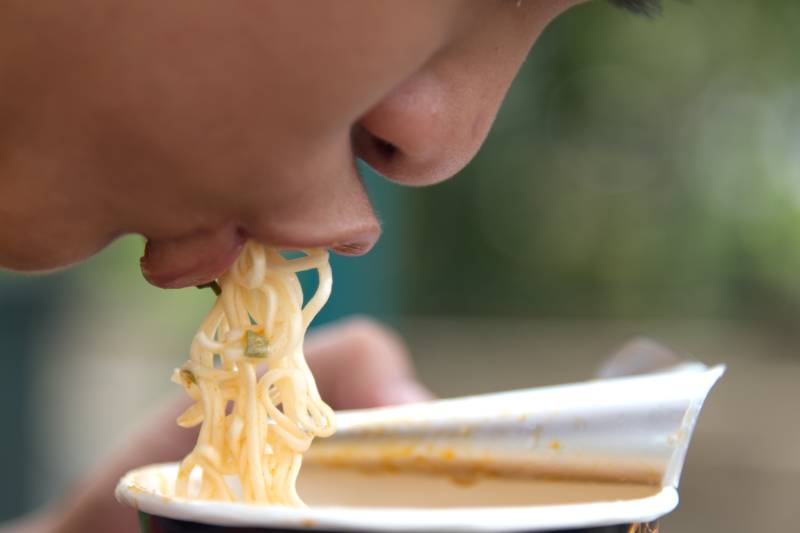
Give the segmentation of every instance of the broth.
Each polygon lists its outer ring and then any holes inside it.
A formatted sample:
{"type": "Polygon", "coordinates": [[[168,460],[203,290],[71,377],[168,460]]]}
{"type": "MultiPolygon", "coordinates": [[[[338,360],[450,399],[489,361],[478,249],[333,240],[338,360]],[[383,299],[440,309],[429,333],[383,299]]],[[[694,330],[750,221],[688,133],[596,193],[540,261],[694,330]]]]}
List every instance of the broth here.
{"type": "Polygon", "coordinates": [[[409,507],[440,508],[550,505],[638,499],[652,496],[662,489],[656,485],[585,481],[530,479],[493,476],[476,476],[469,478],[456,478],[441,474],[379,469],[370,470],[328,466],[317,464],[305,464],[302,469],[298,481],[298,493],[309,506],[409,507]]]}

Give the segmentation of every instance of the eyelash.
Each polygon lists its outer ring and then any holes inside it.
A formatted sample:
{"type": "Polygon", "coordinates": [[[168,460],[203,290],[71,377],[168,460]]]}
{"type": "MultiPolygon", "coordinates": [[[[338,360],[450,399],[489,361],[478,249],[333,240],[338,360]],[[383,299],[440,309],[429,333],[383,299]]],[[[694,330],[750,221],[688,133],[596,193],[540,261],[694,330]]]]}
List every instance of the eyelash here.
{"type": "Polygon", "coordinates": [[[661,4],[660,0],[608,0],[611,4],[636,14],[648,16],[654,16],[660,14],[661,10],[661,4]]]}

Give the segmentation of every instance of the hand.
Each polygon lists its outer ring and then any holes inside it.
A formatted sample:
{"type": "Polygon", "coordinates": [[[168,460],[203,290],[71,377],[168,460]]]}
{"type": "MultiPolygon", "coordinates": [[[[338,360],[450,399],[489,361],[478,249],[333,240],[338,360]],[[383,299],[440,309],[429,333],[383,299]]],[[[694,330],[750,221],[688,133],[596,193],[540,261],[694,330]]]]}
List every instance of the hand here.
{"type": "MultiPolygon", "coordinates": [[[[431,393],[415,379],[407,348],[396,334],[373,320],[360,318],[348,320],[318,329],[309,335],[305,344],[305,353],[323,399],[336,409],[360,408],[423,401],[432,397],[431,393]]],[[[55,532],[62,533],[93,531],[113,531],[121,533],[134,533],[138,531],[137,518],[134,511],[116,502],[113,494],[117,481],[127,471],[146,464],[178,460],[190,450],[196,439],[197,431],[180,428],[175,423],[176,417],[188,406],[189,400],[183,397],[169,403],[154,413],[132,432],[127,444],[102,463],[56,507],[26,523],[12,525],[8,531],[31,533],[55,532]]]]}

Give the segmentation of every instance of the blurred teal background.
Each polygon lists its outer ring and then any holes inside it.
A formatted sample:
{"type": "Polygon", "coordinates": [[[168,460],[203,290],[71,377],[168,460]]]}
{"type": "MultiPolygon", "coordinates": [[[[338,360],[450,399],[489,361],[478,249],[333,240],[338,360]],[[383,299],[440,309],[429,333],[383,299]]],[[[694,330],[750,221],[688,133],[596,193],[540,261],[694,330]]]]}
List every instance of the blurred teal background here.
{"type": "MultiPolygon", "coordinates": [[[[664,15],[653,20],[630,15],[597,1],[572,10],[547,28],[526,62],[481,153],[456,179],[428,189],[406,189],[364,172],[384,227],[384,239],[368,257],[334,259],[334,294],[319,322],[361,312],[387,321],[405,334],[422,378],[439,394],[452,395],[583,379],[625,338],[643,332],[710,362],[729,362],[731,371],[710,400],[689,455],[679,510],[665,522],[664,532],[789,530],[800,518],[795,502],[800,475],[798,320],[800,312],[800,66],[797,56],[800,4],[794,0],[738,1],[665,2],[664,15]]],[[[170,392],[169,371],[183,359],[194,329],[212,301],[206,290],[161,291],[146,285],[137,269],[142,239],[128,236],[80,267],[48,277],[0,276],[0,331],[4,345],[0,366],[0,415],[6,423],[1,454],[0,519],[12,517],[56,496],[123,438],[130,422],[170,392]]]]}

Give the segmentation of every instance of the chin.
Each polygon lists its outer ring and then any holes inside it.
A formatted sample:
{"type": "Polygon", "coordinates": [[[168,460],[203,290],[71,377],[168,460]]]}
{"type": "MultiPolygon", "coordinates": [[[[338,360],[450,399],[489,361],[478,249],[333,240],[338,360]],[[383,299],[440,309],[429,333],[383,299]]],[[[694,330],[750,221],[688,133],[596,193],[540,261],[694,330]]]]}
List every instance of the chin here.
{"type": "Polygon", "coordinates": [[[81,262],[90,257],[104,247],[107,243],[95,246],[74,244],[68,246],[58,243],[54,244],[48,243],[38,243],[27,241],[15,246],[8,246],[0,245],[0,268],[20,273],[43,275],[59,271],[81,262]]]}

